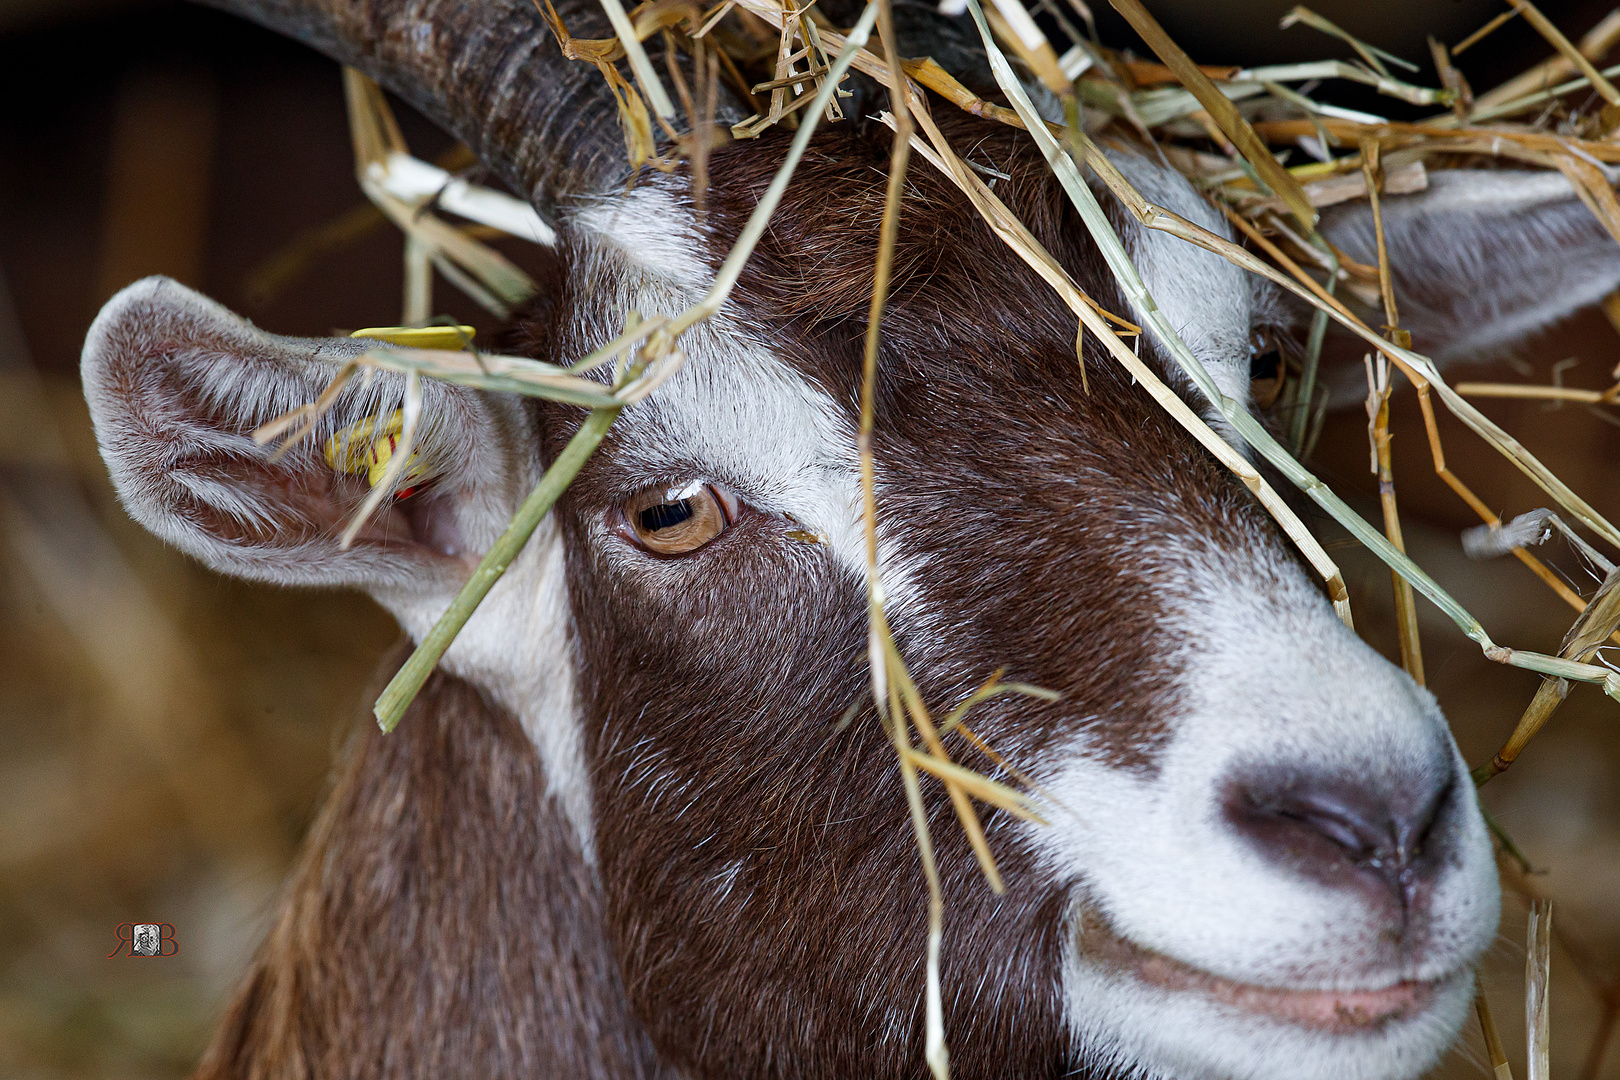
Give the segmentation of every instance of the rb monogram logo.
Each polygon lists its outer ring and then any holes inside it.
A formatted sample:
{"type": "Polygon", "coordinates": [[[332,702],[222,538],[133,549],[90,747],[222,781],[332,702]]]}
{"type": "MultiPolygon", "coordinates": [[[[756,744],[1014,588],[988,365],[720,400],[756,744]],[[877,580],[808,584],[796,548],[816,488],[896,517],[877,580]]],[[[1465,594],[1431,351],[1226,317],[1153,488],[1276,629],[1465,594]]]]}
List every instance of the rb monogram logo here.
{"type": "Polygon", "coordinates": [[[179,951],[173,924],[168,923],[148,924],[122,923],[115,929],[119,945],[106,958],[114,958],[122,954],[127,947],[132,957],[166,957],[174,955],[179,951]]]}

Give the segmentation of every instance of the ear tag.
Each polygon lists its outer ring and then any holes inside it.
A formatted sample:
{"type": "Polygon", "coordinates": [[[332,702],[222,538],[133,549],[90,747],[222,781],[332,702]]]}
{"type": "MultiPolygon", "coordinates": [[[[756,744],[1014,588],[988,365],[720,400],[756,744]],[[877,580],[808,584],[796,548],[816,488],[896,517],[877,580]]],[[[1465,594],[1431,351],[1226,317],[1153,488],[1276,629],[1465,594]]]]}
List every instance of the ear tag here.
{"type": "MultiPolygon", "coordinates": [[[[366,475],[369,486],[374,488],[382,479],[399,442],[403,428],[403,409],[397,409],[387,417],[369,417],[343,428],[328,439],[323,448],[324,459],[332,470],[348,475],[366,475]]],[[[469,344],[477,332],[471,325],[417,327],[372,327],[351,332],[350,337],[372,339],[408,348],[462,350],[469,344]]],[[[405,482],[395,497],[402,500],[418,492],[422,485],[410,482],[424,479],[425,473],[419,454],[412,452],[404,478],[405,482]]]]}
{"type": "Polygon", "coordinates": [[[464,350],[476,334],[475,327],[464,325],[451,326],[401,327],[373,327],[354,331],[349,336],[353,338],[368,338],[404,347],[425,349],[464,350]]]}
{"type": "MultiPolygon", "coordinates": [[[[403,409],[397,409],[386,417],[369,417],[347,426],[328,438],[323,448],[324,459],[334,471],[349,475],[366,475],[369,486],[374,487],[382,480],[392,456],[396,452],[403,428],[403,409]]],[[[401,499],[409,497],[421,489],[425,475],[419,454],[413,452],[408,462],[403,485],[395,497],[401,499]]]]}

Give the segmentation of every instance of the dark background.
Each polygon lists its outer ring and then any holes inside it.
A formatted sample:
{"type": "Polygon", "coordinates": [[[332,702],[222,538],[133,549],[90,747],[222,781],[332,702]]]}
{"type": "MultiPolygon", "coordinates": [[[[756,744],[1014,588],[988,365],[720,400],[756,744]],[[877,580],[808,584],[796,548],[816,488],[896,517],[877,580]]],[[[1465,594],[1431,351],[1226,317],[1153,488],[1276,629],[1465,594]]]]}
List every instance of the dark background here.
{"type": "MultiPolygon", "coordinates": [[[[178,4],[0,0],[0,1075],[170,1077],[188,1070],[265,923],[283,872],[318,803],[333,749],[362,717],[370,674],[396,628],[364,597],[250,587],[209,574],[147,536],[117,508],[96,453],[77,383],[78,349],[97,307],[119,287],[150,272],[174,275],[278,333],[317,334],[396,322],[401,304],[400,239],[390,228],[371,228],[267,293],[261,271],[292,242],[339,218],[363,225],[337,66],[298,46],[209,9],[178,4]],[[182,951],[170,960],[108,959],[121,921],[173,922],[182,951]]],[[[1620,707],[1581,687],[1512,772],[1487,788],[1486,800],[1534,862],[1533,886],[1555,898],[1554,1071],[1560,1076],[1620,1077],[1620,1049],[1589,1062],[1591,1039],[1620,998],[1620,707]]],[[[1475,521],[1433,476],[1410,394],[1396,398],[1396,474],[1413,551],[1505,643],[1553,651],[1573,614],[1512,562],[1469,563],[1459,555],[1455,534],[1475,521]]],[[[1432,609],[1424,608],[1424,641],[1430,676],[1471,763],[1485,760],[1505,737],[1536,686],[1535,676],[1491,665],[1432,609]]],[[[1311,29],[1274,30],[1288,2],[1152,2],[1170,33],[1203,63],[1253,63],[1349,55],[1311,29]]],[[[1489,402],[1487,410],[1609,516],[1620,516],[1620,429],[1587,410],[1489,402]]],[[[1316,4],[1316,9],[1366,39],[1427,67],[1427,33],[1453,44],[1501,8],[1488,0],[1367,0],[1316,4]]],[[[1620,337],[1598,313],[1587,313],[1524,348],[1521,361],[1488,374],[1547,382],[1554,362],[1578,357],[1568,382],[1604,387],[1620,354],[1620,337]]],[[[1521,1077],[1524,905],[1512,896],[1484,976],[1521,1077]]],[[[1544,501],[1456,424],[1445,425],[1452,466],[1492,505],[1515,514],[1544,501]]],[[[1331,418],[1313,466],[1344,492],[1369,497],[1364,417],[1354,411],[1331,418]]],[[[1547,45],[1516,20],[1463,57],[1460,66],[1481,91],[1548,55],[1547,45]]],[[[1353,547],[1334,547],[1354,590],[1359,627],[1392,654],[1388,573],[1353,547]]],[[[1547,3],[1541,6],[1575,39],[1610,5],[1547,3]]],[[[429,160],[449,148],[449,139],[401,109],[412,151],[429,160]]],[[[491,321],[440,282],[436,308],[488,329],[491,321]]],[[[1444,1075],[1482,1075],[1476,1030],[1444,1075]]],[[[1399,103],[1345,93],[1337,101],[1397,116],[1399,103]]],[[[1593,585],[1566,551],[1550,554],[1587,593],[1593,585]]],[[[1106,42],[1131,40],[1111,12],[1098,12],[1106,42]]]]}

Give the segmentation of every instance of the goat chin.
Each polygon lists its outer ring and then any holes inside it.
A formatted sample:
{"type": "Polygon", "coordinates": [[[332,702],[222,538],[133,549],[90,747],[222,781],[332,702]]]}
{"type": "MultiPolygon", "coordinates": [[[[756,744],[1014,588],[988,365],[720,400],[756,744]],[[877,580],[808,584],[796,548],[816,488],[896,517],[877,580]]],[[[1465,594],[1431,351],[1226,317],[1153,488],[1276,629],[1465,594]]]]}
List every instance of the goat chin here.
{"type": "Polygon", "coordinates": [[[1080,1058],[1102,1075],[1112,1071],[1154,1080],[1411,1080],[1431,1069],[1452,1044],[1467,1015],[1474,985],[1472,971],[1465,969],[1432,983],[1415,985],[1407,1006],[1365,1023],[1305,1024],[1245,1008],[1207,986],[1170,989],[1087,961],[1072,953],[1063,977],[1070,1015],[1085,1018],[1074,1030],[1080,1058]]]}
{"type": "Polygon", "coordinates": [[[1455,1040],[1467,1016],[1473,990],[1476,949],[1430,948],[1412,962],[1395,968],[1353,957],[1339,964],[1340,977],[1279,985],[1229,978],[1144,947],[1114,931],[1106,918],[1082,898],[1071,906],[1063,967],[1065,1009],[1080,1061],[1097,1067],[1096,1072],[1181,1080],[1410,1080],[1432,1068],[1455,1040]],[[1435,962],[1450,965],[1436,973],[1435,962]]]}

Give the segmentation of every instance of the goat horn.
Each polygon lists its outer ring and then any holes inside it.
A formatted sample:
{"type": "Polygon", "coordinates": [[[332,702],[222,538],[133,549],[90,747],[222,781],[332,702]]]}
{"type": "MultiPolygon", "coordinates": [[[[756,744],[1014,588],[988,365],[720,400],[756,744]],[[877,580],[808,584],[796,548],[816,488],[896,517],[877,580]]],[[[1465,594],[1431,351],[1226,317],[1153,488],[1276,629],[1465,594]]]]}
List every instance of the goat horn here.
{"type": "MultiPolygon", "coordinates": [[[[303,42],[377,80],[469,146],[479,159],[551,218],[560,200],[572,194],[604,190],[629,171],[614,98],[593,65],[567,59],[532,0],[208,0],[212,4],[303,42]]],[[[611,38],[613,32],[596,0],[561,0],[555,5],[569,31],[579,37],[611,38]]]]}

